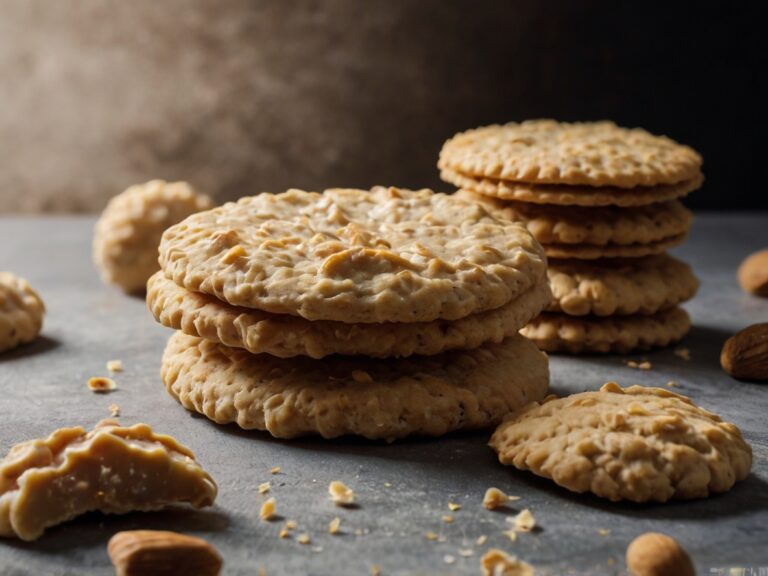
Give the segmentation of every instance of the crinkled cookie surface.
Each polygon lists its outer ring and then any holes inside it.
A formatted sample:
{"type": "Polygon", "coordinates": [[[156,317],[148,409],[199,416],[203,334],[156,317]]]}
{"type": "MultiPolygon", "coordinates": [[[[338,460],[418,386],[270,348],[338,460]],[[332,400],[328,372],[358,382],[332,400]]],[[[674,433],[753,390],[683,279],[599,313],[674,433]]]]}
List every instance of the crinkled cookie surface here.
{"type": "Polygon", "coordinates": [[[533,403],[510,417],[498,427],[490,442],[502,462],[553,480],[559,485],[576,492],[589,492],[614,501],[625,499],[638,502],[699,498],[726,491],[749,474],[753,453],[735,425],[724,421],[718,416],[693,404],[689,399],[664,389],[633,386],[623,389],[615,383],[608,383],[597,392],[587,392],[558,399],[551,397],[540,403],[533,403]]]}

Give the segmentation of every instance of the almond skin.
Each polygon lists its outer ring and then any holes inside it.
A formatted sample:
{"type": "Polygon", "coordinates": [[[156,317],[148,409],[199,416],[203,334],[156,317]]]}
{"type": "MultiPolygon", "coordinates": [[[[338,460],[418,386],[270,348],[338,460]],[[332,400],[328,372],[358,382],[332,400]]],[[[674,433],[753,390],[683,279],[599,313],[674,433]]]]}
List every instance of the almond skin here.
{"type": "Polygon", "coordinates": [[[628,570],[632,576],[694,576],[695,572],[689,556],[676,540],[663,534],[650,532],[641,535],[631,542],[627,549],[626,558],[628,570]]]}
{"type": "Polygon", "coordinates": [[[737,273],[738,280],[743,290],[751,294],[762,297],[768,297],[768,249],[752,253],[745,259],[740,266],[737,273]]]}
{"type": "Polygon", "coordinates": [[[721,354],[721,365],[728,374],[739,380],[763,381],[768,380],[768,322],[749,326],[742,330],[725,342],[721,354]]]}
{"type": "Polygon", "coordinates": [[[168,576],[182,574],[189,576],[218,576],[222,566],[222,558],[216,549],[204,540],[170,531],[138,530],[119,532],[112,537],[108,544],[108,554],[116,569],[116,576],[168,576]]]}

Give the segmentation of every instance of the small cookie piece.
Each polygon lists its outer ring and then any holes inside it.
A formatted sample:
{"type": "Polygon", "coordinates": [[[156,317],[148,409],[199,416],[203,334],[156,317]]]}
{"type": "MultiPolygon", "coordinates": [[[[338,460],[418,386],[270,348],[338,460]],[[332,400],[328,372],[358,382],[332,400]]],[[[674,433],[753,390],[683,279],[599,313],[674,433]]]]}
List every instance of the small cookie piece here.
{"type": "Polygon", "coordinates": [[[441,355],[379,360],[356,356],[331,356],[320,361],[303,357],[280,359],[265,354],[255,355],[177,332],[168,342],[162,361],[162,378],[169,393],[187,409],[200,412],[219,424],[235,422],[242,428],[265,430],[277,438],[291,438],[312,434],[330,438],[351,434],[390,441],[412,435],[440,436],[454,430],[483,428],[497,424],[504,415],[544,396],[548,387],[548,360],[534,345],[517,334],[504,342],[466,351],[453,351],[441,355]]]}
{"type": "Polygon", "coordinates": [[[146,423],[123,428],[114,420],[104,420],[89,432],[80,427],[58,429],[47,438],[27,441],[13,447],[5,458],[0,461],[0,537],[15,537],[29,541],[37,539],[47,528],[69,520],[90,511],[119,514],[135,511],[159,510],[173,503],[188,502],[198,508],[212,504],[217,494],[216,484],[195,460],[194,455],[170,436],[155,434],[146,423]]]}
{"type": "Polygon", "coordinates": [[[0,353],[13,348],[21,344],[33,341],[39,333],[42,327],[45,310],[44,303],[36,292],[25,279],[20,278],[9,272],[0,272],[0,353]]]}
{"type": "Polygon", "coordinates": [[[504,201],[463,190],[455,196],[479,202],[510,220],[524,223],[531,234],[544,246],[585,245],[603,247],[615,245],[624,246],[652,244],[687,234],[693,218],[692,213],[678,201],[673,201],[632,208],[607,207],[553,206],[511,201],[504,201]]]}
{"type": "Polygon", "coordinates": [[[437,354],[446,350],[475,348],[486,342],[499,342],[514,334],[538,314],[551,300],[551,290],[543,277],[538,283],[516,299],[500,308],[471,315],[454,321],[436,320],[431,322],[356,324],[332,321],[309,321],[299,317],[232,306],[205,294],[186,291],[158,272],[148,281],[147,304],[156,319],[165,326],[232,347],[243,348],[255,354],[264,353],[283,358],[301,355],[320,358],[333,354],[360,355],[379,358],[437,354]]]}
{"type": "Polygon", "coordinates": [[[640,314],[644,315],[653,314],[691,299],[697,291],[699,284],[689,265],[667,254],[635,259],[611,259],[592,262],[581,260],[550,260],[548,270],[549,281],[553,292],[553,300],[547,308],[548,312],[560,312],[574,316],[594,315],[603,316],[640,314]]]}
{"type": "Polygon", "coordinates": [[[521,334],[535,342],[545,352],[585,353],[615,353],[624,354],[634,351],[641,351],[656,347],[663,347],[678,341],[686,335],[690,328],[690,318],[683,308],[676,307],[650,315],[638,315],[599,317],[587,316],[577,317],[554,313],[543,313],[521,330],[521,334]]]}
{"type": "Polygon", "coordinates": [[[196,193],[187,182],[168,183],[162,180],[154,180],[144,184],[132,186],[110,200],[96,225],[93,243],[93,258],[104,282],[120,286],[127,293],[143,292],[149,277],[160,268],[158,261],[158,246],[164,230],[196,212],[208,209],[213,205],[209,197],[196,193]]]}
{"type": "Polygon", "coordinates": [[[500,425],[491,438],[490,445],[498,454],[500,462],[545,477],[574,492],[590,492],[613,501],[624,499],[639,502],[700,498],[727,491],[738,481],[745,479],[751,469],[752,451],[735,425],[723,422],[719,416],[697,406],[689,399],[664,389],[633,386],[624,389],[610,381],[598,391],[585,392],[558,399],[552,395],[540,403],[533,403],[517,412],[500,425]]]}
{"type": "Polygon", "coordinates": [[[687,232],[667,239],[646,244],[633,244],[625,245],[613,244],[604,246],[574,245],[561,244],[557,245],[549,245],[544,247],[546,255],[550,258],[594,260],[599,259],[624,258],[638,258],[661,254],[683,242],[687,236],[687,232]]]}
{"type": "Polygon", "coordinates": [[[594,187],[589,186],[547,184],[535,184],[472,176],[451,170],[443,169],[440,177],[445,181],[463,189],[502,200],[518,201],[537,204],[579,206],[589,207],[612,206],[626,207],[641,206],[682,198],[701,187],[705,178],[700,174],[691,179],[674,184],[653,186],[640,186],[628,189],[609,186],[594,187]]]}
{"type": "Polygon", "coordinates": [[[395,322],[424,322],[438,319],[453,320],[475,313],[498,308],[524,293],[540,278],[546,265],[542,249],[522,225],[495,217],[480,205],[428,190],[413,191],[379,187],[372,190],[332,189],[322,194],[293,190],[279,194],[262,194],[192,216],[166,231],[160,246],[160,262],[167,277],[188,290],[209,294],[230,304],[281,314],[300,316],[311,321],[328,320],[352,323],[395,322]]]}
{"type": "Polygon", "coordinates": [[[558,122],[553,120],[533,120],[520,123],[487,126],[459,133],[445,143],[440,153],[438,167],[469,175],[541,184],[558,184],[620,187],[626,188],[672,184],[695,178],[699,174],[702,159],[695,151],[664,136],[653,135],[639,128],[627,129],[608,121],[575,123],[558,122]]]}

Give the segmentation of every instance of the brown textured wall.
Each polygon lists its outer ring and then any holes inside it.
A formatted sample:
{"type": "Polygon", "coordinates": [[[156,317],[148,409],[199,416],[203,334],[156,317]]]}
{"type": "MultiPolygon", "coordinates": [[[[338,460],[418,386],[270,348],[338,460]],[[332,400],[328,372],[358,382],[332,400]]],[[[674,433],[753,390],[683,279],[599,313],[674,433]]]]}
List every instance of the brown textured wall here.
{"type": "Polygon", "coordinates": [[[545,116],[571,120],[609,118],[668,134],[703,151],[708,185],[690,199],[693,207],[759,206],[754,151],[765,132],[764,39],[747,4],[589,1],[555,0],[41,0],[0,0],[0,211],[99,211],[109,197],[131,184],[153,178],[186,179],[221,201],[265,190],[384,184],[440,187],[434,163],[441,143],[455,131],[486,123],[545,116]]]}

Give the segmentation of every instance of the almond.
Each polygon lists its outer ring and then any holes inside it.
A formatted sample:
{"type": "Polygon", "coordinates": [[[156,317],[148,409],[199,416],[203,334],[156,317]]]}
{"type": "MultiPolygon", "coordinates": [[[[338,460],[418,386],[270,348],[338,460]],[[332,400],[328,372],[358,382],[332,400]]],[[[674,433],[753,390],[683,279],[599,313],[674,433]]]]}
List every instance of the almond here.
{"type": "Polygon", "coordinates": [[[744,260],[738,269],[737,276],[740,285],[746,292],[763,297],[768,297],[768,249],[753,253],[744,260]]]}
{"type": "Polygon", "coordinates": [[[721,365],[726,372],[737,379],[758,381],[763,380],[768,380],[768,322],[750,326],[742,330],[725,342],[721,354],[721,365]]]}
{"type": "Polygon", "coordinates": [[[108,554],[116,569],[116,576],[157,576],[183,574],[193,576],[218,576],[222,566],[222,558],[215,548],[202,539],[169,531],[138,530],[119,532],[112,537],[108,544],[108,554]]]}
{"type": "Polygon", "coordinates": [[[631,542],[627,549],[626,560],[629,571],[632,576],[694,576],[695,572],[689,556],[676,540],[663,534],[650,532],[641,535],[631,542]]]}

